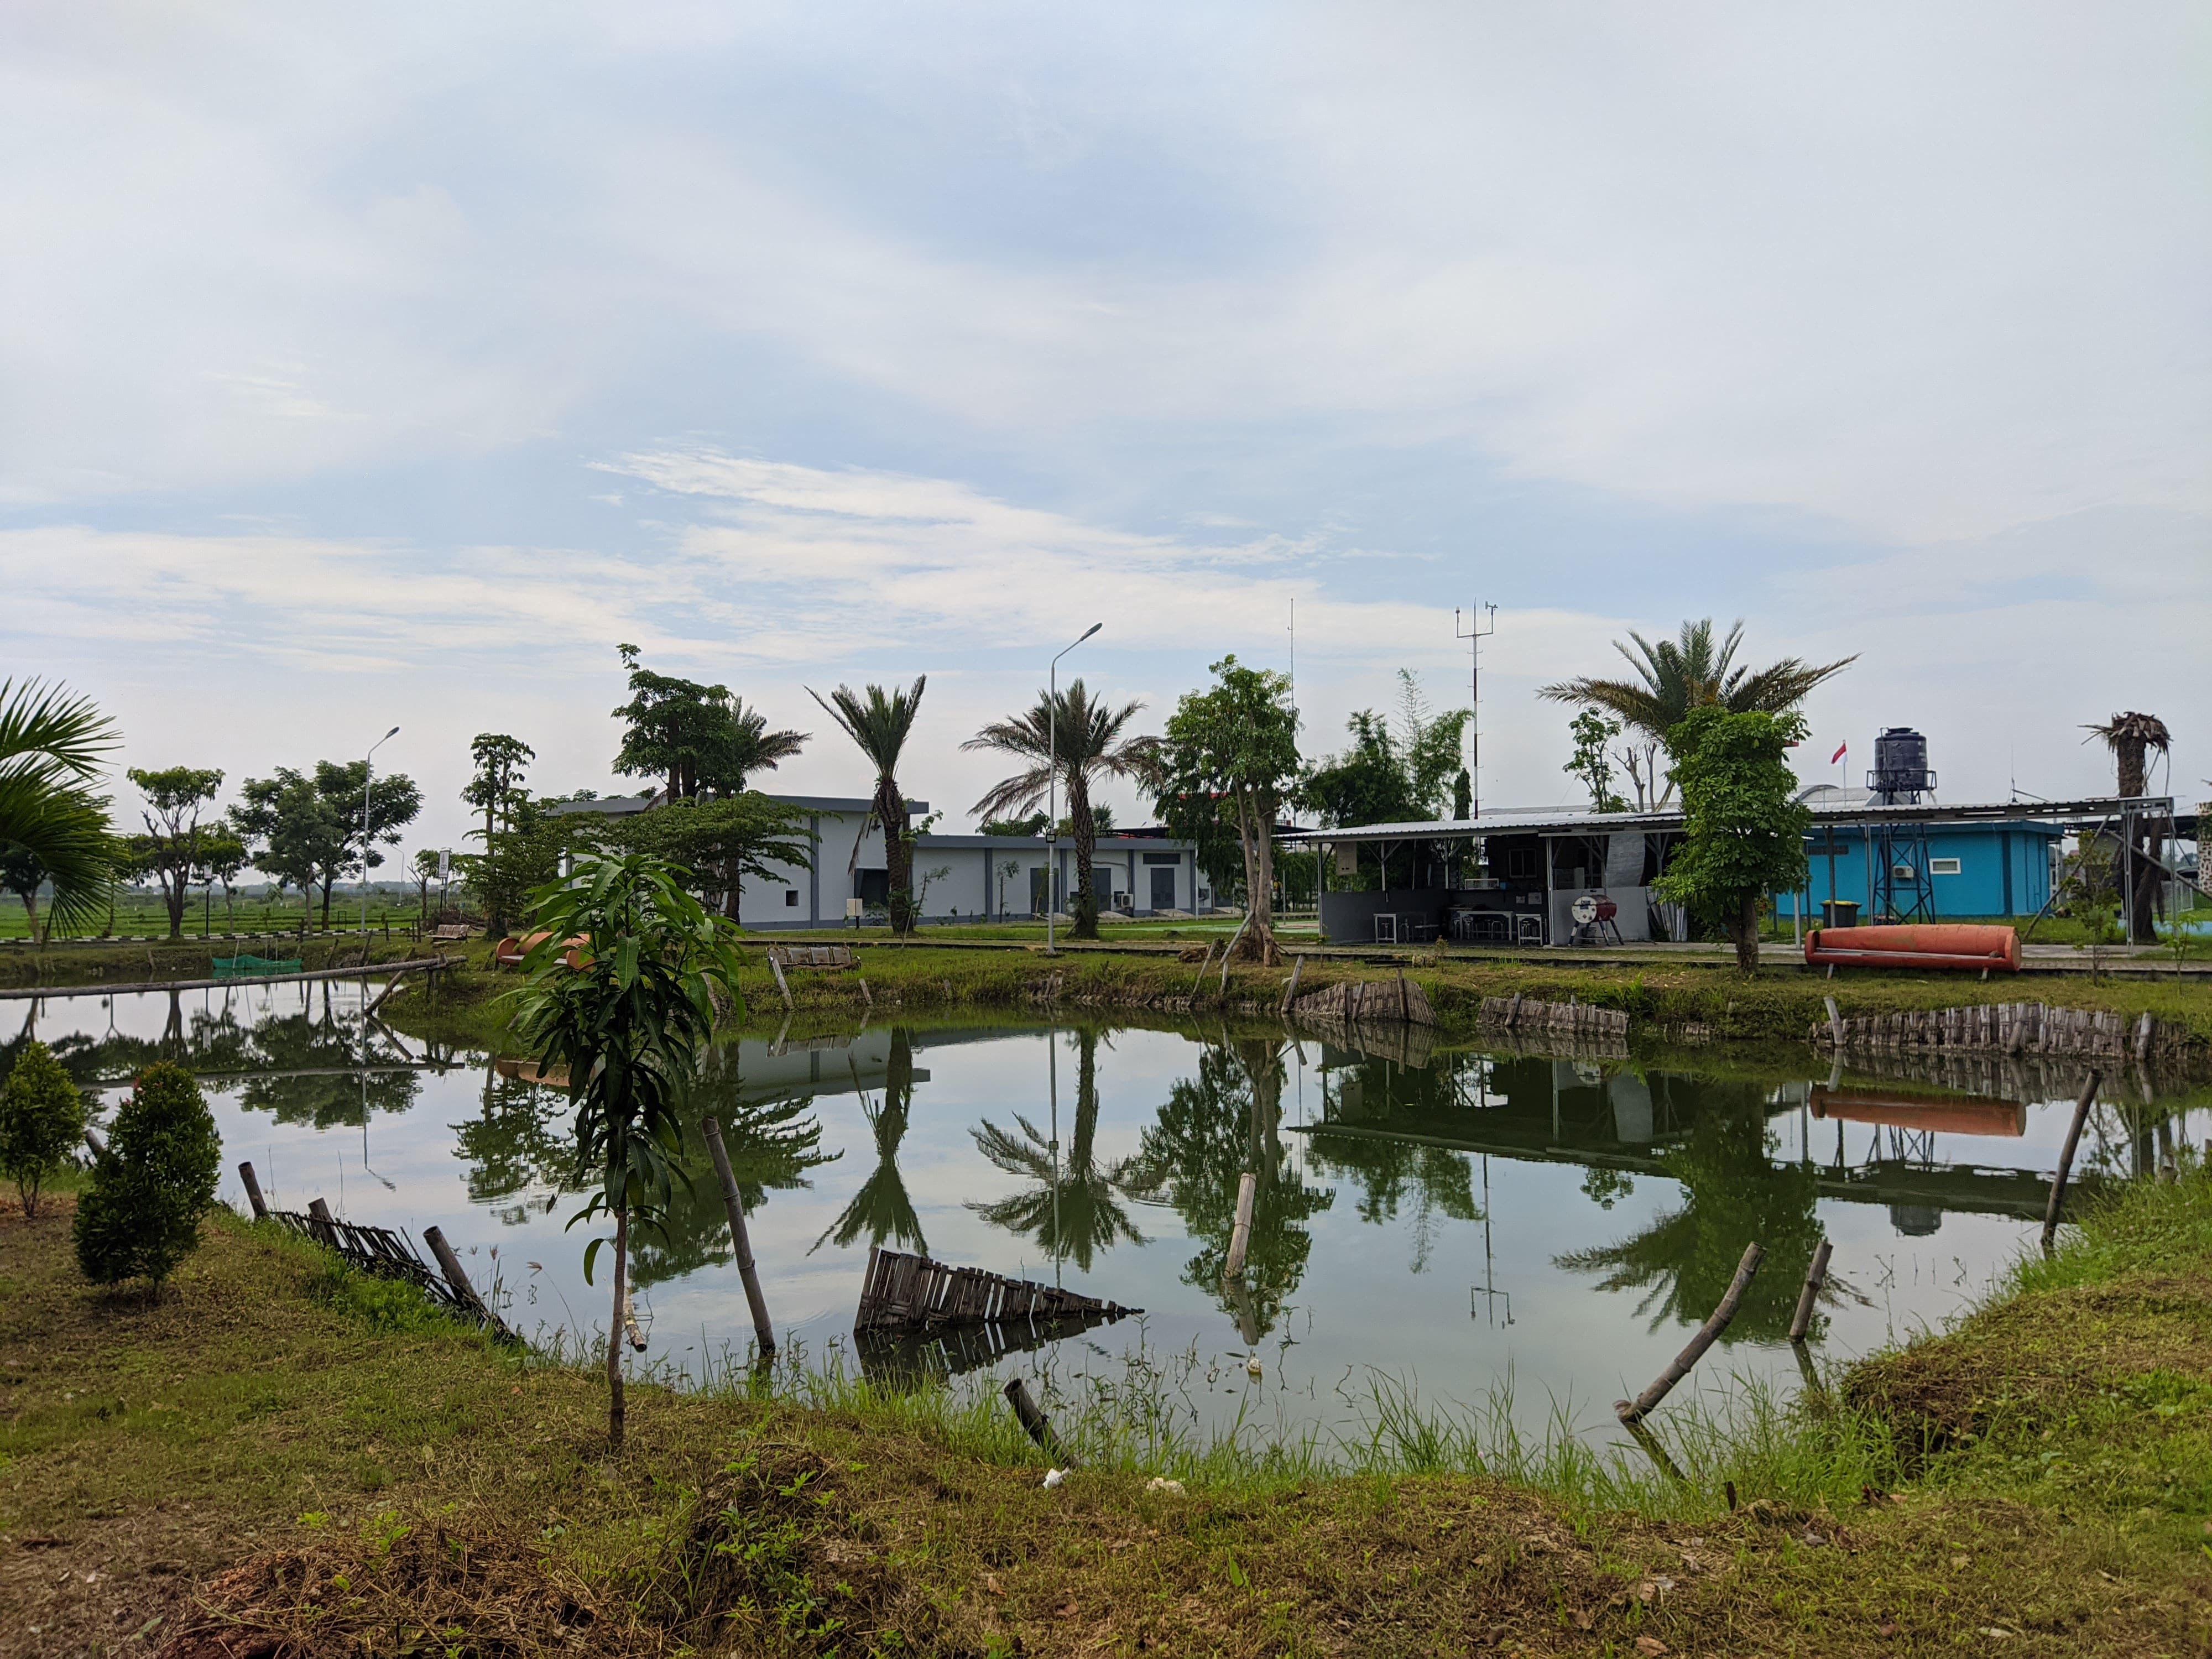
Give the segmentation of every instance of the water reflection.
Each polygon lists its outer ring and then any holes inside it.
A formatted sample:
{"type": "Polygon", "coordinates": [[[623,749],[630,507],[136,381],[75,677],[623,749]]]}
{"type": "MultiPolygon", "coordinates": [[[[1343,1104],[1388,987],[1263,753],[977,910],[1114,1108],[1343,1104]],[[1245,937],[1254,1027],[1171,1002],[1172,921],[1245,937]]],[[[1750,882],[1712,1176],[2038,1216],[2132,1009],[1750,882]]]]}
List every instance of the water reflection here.
{"type": "MultiPolygon", "coordinates": [[[[1043,1135],[1026,1115],[1014,1113],[1015,1133],[986,1119],[972,1133],[975,1145],[993,1166],[1030,1184],[996,1201],[969,1201],[969,1209],[1016,1236],[1033,1239],[1048,1257],[1089,1272],[1097,1253],[1119,1243],[1146,1243],[1122,1201],[1147,1190],[1140,1156],[1101,1164],[1095,1152],[1100,1107],[1096,1062],[1103,1036],[1097,1028],[1085,1026],[1074,1032],[1078,1066],[1073,1132],[1063,1157],[1054,1128],[1043,1135]]],[[[1056,1071],[1049,1084],[1051,1111],[1057,1111],[1056,1071]]],[[[1058,1046],[1056,1033],[1047,1040],[1058,1046]]]]}
{"type": "Polygon", "coordinates": [[[1237,1321],[1248,1343],[1273,1331],[1305,1272],[1313,1241],[1305,1222],[1331,1207],[1334,1189],[1307,1186],[1281,1139],[1282,1043],[1272,1036],[1221,1041],[1200,1052],[1194,1076],[1175,1085],[1141,1137],[1139,1180],[1150,1194],[1174,1208],[1199,1251],[1183,1268],[1182,1281],[1203,1291],[1237,1321]],[[1252,1230],[1242,1285],[1225,1287],[1223,1275],[1241,1175],[1249,1169],[1258,1175],[1252,1230]]]}
{"type": "Polygon", "coordinates": [[[910,1030],[898,1026],[890,1032],[890,1048],[880,1091],[872,1103],[855,1062],[848,1058],[854,1088],[867,1121],[876,1155],[876,1166],[840,1215],[814,1243],[814,1251],[830,1242],[847,1249],[865,1235],[872,1247],[889,1243],[926,1255],[928,1249],[915,1205],[897,1166],[897,1152],[908,1129],[916,1079],[910,1030]]]}

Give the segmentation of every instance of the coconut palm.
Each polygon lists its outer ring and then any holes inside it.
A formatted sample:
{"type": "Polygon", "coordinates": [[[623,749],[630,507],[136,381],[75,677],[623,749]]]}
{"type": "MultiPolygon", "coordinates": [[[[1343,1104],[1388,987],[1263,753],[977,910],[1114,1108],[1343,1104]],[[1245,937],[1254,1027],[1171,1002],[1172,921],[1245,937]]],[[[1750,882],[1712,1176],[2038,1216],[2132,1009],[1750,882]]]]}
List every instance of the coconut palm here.
{"type": "Polygon", "coordinates": [[[913,842],[908,836],[908,812],[896,775],[903,745],[909,737],[926,684],[926,676],[917,676],[911,687],[902,690],[869,684],[864,696],[842,684],[826,699],[809,688],[809,693],[852,738],[876,770],[876,781],[869,818],[882,828],[885,847],[889,908],[894,931],[906,933],[915,920],[915,906],[912,888],[913,842]]]}
{"type": "Polygon", "coordinates": [[[1142,1182],[1136,1158],[1100,1165],[1095,1146],[1100,1103],[1096,1081],[1097,1030],[1078,1030],[1078,1073],[1073,1129],[1064,1158],[1060,1148],[1024,1116],[1016,1114],[1018,1134],[987,1121],[972,1132],[978,1147],[995,1166],[1008,1174],[1030,1179],[1035,1185],[994,1203],[972,1202],[967,1206],[993,1224],[1020,1235],[1035,1237],[1046,1254],[1088,1273],[1096,1253],[1121,1242],[1145,1243],[1121,1201],[1142,1182]]]}
{"type": "MultiPolygon", "coordinates": [[[[2084,726],[2094,738],[2101,739],[2116,761],[2116,793],[2122,799],[2139,799],[2148,793],[2148,763],[2149,754],[2168,755],[2172,734],[2163,720],[2155,715],[2130,711],[2114,714],[2108,722],[2084,726]]],[[[2130,943],[2153,939],[2154,903],[2159,884],[2154,873],[2162,864],[2162,833],[2148,823],[2138,821],[2126,854],[2133,878],[2127,883],[2132,899],[2128,926],[2130,943]]]]}
{"type": "MultiPolygon", "coordinates": [[[[1637,679],[1610,679],[1585,676],[1540,688],[1539,695],[1546,699],[1604,710],[1644,734],[1653,744],[1663,744],[1670,730],[1692,708],[1713,704],[1734,712],[1784,713],[1802,701],[1814,689],[1856,660],[1856,654],[1827,665],[1811,665],[1793,656],[1757,671],[1735,665],[1745,627],[1741,619],[1717,641],[1713,620],[1684,621],[1676,639],[1653,643],[1632,629],[1634,649],[1617,640],[1613,644],[1636,671],[1637,679]]],[[[1659,802],[1671,799],[1674,790],[1669,779],[1659,802]]]]}
{"type": "Polygon", "coordinates": [[[40,869],[54,890],[46,927],[76,926],[98,915],[115,878],[119,853],[102,800],[88,787],[121,738],[113,721],[88,700],[58,684],[0,679],[0,845],[10,848],[10,857],[40,869]]]}
{"type": "Polygon", "coordinates": [[[1030,763],[1026,769],[996,784],[972,809],[985,821],[1018,817],[1047,803],[1056,769],[1066,795],[1076,852],[1073,937],[1097,937],[1097,908],[1091,872],[1097,830],[1090,799],[1093,781],[1110,776],[1149,783],[1156,773],[1161,740],[1154,737],[1121,735],[1145,704],[1134,699],[1117,708],[1092,697],[1078,678],[1064,691],[1042,695],[1034,707],[1009,720],[992,723],[961,746],[966,750],[994,750],[1030,763]]]}

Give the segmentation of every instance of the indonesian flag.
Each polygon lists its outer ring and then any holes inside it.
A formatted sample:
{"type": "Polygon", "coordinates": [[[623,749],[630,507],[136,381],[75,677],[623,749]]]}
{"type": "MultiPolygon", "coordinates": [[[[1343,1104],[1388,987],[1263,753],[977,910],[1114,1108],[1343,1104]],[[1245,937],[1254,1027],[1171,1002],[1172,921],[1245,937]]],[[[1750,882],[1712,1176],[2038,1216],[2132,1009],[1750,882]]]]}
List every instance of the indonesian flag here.
{"type": "Polygon", "coordinates": [[[1848,748],[1847,739],[1844,744],[1840,744],[1831,757],[1831,765],[1835,764],[1842,761],[1847,753],[1848,748]]]}

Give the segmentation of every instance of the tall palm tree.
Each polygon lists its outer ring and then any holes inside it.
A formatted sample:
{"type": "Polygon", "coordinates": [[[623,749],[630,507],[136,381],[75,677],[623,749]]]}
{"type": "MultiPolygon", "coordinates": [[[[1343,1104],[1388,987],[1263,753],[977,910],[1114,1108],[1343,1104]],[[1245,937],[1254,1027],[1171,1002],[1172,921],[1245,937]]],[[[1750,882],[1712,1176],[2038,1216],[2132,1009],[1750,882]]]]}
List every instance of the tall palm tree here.
{"type": "Polygon", "coordinates": [[[919,677],[904,690],[869,684],[864,696],[842,684],[826,699],[809,688],[809,693],[852,738],[876,770],[876,783],[869,817],[882,828],[885,848],[889,908],[894,931],[903,933],[913,927],[916,908],[912,889],[913,843],[908,836],[908,811],[896,776],[903,746],[910,733],[926,685],[926,675],[919,677]]]}
{"type": "MultiPolygon", "coordinates": [[[[1674,726],[1694,707],[1721,706],[1733,712],[1781,713],[1796,706],[1814,689],[1856,660],[1856,654],[1827,665],[1812,665],[1793,656],[1757,671],[1735,665],[1745,627],[1740,619],[1717,641],[1713,620],[1684,621],[1675,640],[1654,642],[1631,630],[1635,649],[1616,640],[1613,644],[1636,672],[1636,679],[1610,679],[1585,676],[1540,688],[1539,695],[1547,700],[1597,708],[1616,716],[1656,744],[1663,744],[1674,726]]],[[[1670,778],[1658,800],[1662,804],[1674,793],[1670,778]]]]}
{"type": "Polygon", "coordinates": [[[106,802],[89,791],[105,757],[120,744],[116,724],[89,701],[58,684],[0,679],[0,845],[11,848],[10,857],[40,867],[54,890],[46,928],[85,923],[98,915],[116,877],[119,852],[106,812],[106,802]]]}
{"type": "Polygon", "coordinates": [[[1149,783],[1154,775],[1162,744],[1156,736],[1123,737],[1126,727],[1146,705],[1135,699],[1116,708],[1091,696],[1080,678],[1059,694],[1043,693],[1031,709],[987,726],[962,745],[963,750],[994,750],[1030,763],[1026,769],[1000,781],[975,805],[973,811],[985,819],[1017,817],[1046,804],[1056,769],[1064,788],[1076,847],[1076,891],[1073,897],[1074,938],[1097,938],[1097,908],[1091,872],[1097,836],[1090,793],[1094,781],[1111,776],[1149,783]]]}
{"type": "MultiPolygon", "coordinates": [[[[2149,754],[2168,755],[2172,734],[2163,720],[2155,715],[2130,711],[2114,714],[2108,722],[2084,726],[2093,737],[2102,740],[2113,757],[2116,767],[2116,793],[2122,799],[2138,799],[2148,793],[2148,763],[2149,754]]],[[[2128,938],[2130,943],[2153,940],[2154,905],[2159,884],[2154,873],[2162,865],[2162,830],[2149,823],[2137,819],[2124,855],[2127,861],[2131,902],[2128,938]]]]}
{"type": "Polygon", "coordinates": [[[1078,1030],[1079,1059],[1074,1123],[1065,1155],[1024,1116],[1016,1113],[1018,1135],[987,1121],[971,1133],[988,1160],[1008,1174],[1029,1178],[1035,1185],[994,1202],[970,1202],[968,1207],[993,1224],[1020,1235],[1034,1235],[1047,1255],[1089,1272],[1097,1252],[1122,1242],[1146,1243],[1121,1202],[1143,1182],[1136,1157],[1101,1165],[1094,1151],[1100,1103],[1096,1081],[1096,1058],[1100,1034],[1093,1028],[1078,1030]]]}

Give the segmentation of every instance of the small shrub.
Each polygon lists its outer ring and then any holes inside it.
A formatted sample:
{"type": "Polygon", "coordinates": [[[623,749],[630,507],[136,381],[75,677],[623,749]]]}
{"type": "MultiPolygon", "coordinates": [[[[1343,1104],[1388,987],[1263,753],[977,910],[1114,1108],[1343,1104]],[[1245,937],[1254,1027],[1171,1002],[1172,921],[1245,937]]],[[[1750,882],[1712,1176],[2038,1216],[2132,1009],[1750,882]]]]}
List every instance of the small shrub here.
{"type": "Polygon", "coordinates": [[[97,1158],[90,1186],[79,1203],[73,1235],[80,1267],[94,1283],[113,1284],[134,1278],[149,1279],[156,1289],[198,1243],[198,1221],[213,1200],[222,1151],[216,1125],[194,1079],[179,1066],[162,1061],[147,1068],[117,1114],[107,1151],[97,1158]]]}
{"type": "Polygon", "coordinates": [[[46,1180],[67,1166],[83,1134],[88,1112],[86,1099],[45,1044],[33,1040],[22,1052],[0,1094],[0,1173],[15,1179],[27,1218],[35,1216],[40,1188],[46,1180]]]}

